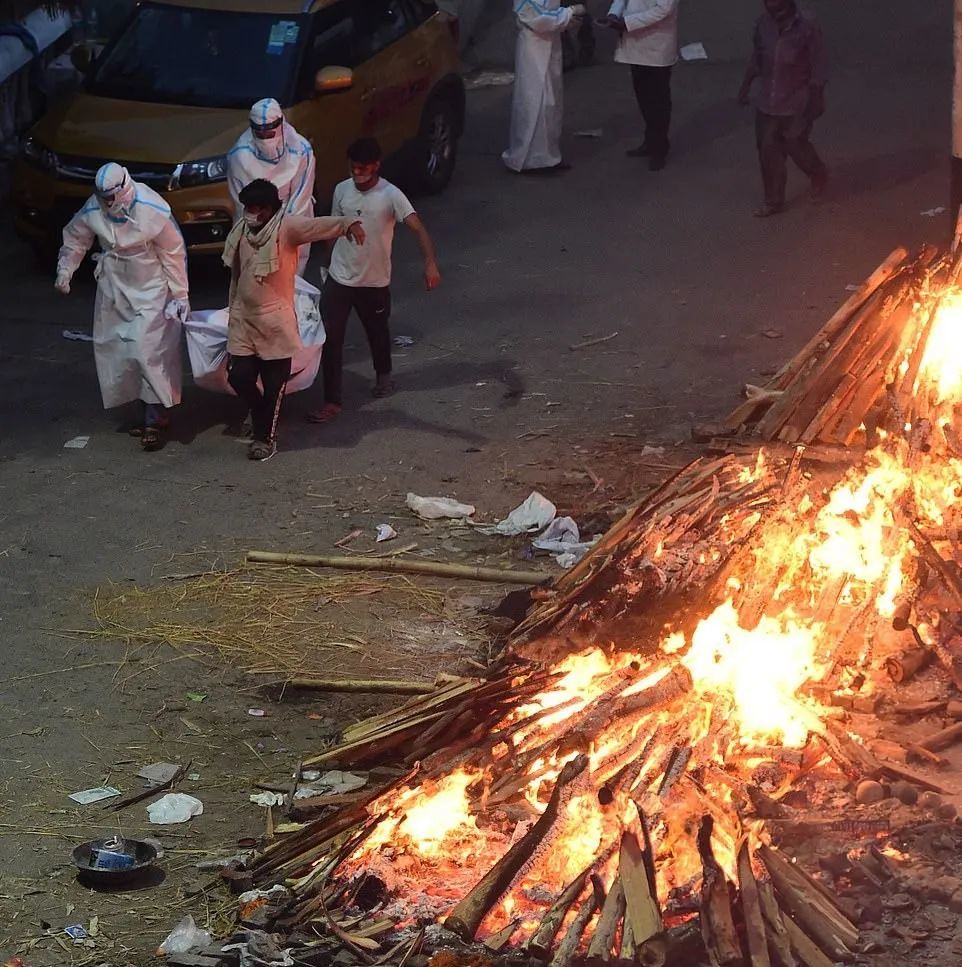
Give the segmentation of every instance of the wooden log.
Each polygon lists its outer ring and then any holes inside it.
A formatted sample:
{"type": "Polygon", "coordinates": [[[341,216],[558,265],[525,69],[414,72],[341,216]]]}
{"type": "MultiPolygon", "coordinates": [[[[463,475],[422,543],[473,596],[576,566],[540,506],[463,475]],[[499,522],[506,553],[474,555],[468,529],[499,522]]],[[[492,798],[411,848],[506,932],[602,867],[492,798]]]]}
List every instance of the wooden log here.
{"type": "Polygon", "coordinates": [[[915,703],[904,703],[893,706],[891,710],[894,714],[907,716],[916,715],[925,715],[944,710],[951,717],[962,718],[962,702],[947,702],[943,700],[931,700],[915,703]],[[958,710],[958,714],[954,714],[952,710],[953,704],[958,710]]]}
{"type": "Polygon", "coordinates": [[[796,355],[786,363],[771,381],[767,384],[766,389],[784,389],[798,374],[821,345],[834,339],[850,318],[899,268],[905,261],[908,256],[907,250],[901,247],[897,247],[842,304],[822,327],[796,355]]]}
{"type": "Polygon", "coordinates": [[[665,933],[655,937],[640,946],[636,953],[636,961],[645,967],[677,967],[703,963],[705,952],[699,924],[695,921],[690,921],[669,928],[665,933]]]}
{"type": "Polygon", "coordinates": [[[743,958],[732,914],[729,886],[724,874],[714,857],[711,842],[714,821],[710,815],[705,815],[702,820],[697,839],[697,844],[703,867],[703,880],[700,893],[701,921],[702,938],[712,967],[734,967],[742,964],[743,958]]]}
{"type": "Polygon", "coordinates": [[[550,962],[550,967],[569,967],[576,955],[583,935],[590,921],[600,906],[594,889],[580,904],[578,911],[550,962]]]}
{"type": "Polygon", "coordinates": [[[932,752],[936,752],[948,748],[962,740],[962,722],[958,722],[931,735],[917,743],[920,748],[932,752]]]}
{"type": "Polygon", "coordinates": [[[789,935],[785,927],[782,915],[775,898],[774,889],[769,881],[756,881],[758,899],[766,930],[766,937],[771,958],[781,967],[797,967],[797,962],[792,950],[789,935]]]}
{"type": "Polygon", "coordinates": [[[771,967],[765,926],[755,877],[751,864],[751,857],[747,840],[742,840],[737,853],[737,863],[738,883],[745,928],[745,937],[752,967],[771,967]]]}
{"type": "Polygon", "coordinates": [[[591,868],[591,865],[569,884],[542,918],[538,928],[526,945],[527,952],[532,956],[542,960],[547,960],[557,935],[568,912],[585,890],[591,868]]]}
{"type": "Polygon", "coordinates": [[[622,836],[619,861],[619,879],[625,896],[626,908],[625,925],[630,925],[633,942],[637,947],[663,931],[661,912],[649,874],[649,864],[635,835],[627,830],[622,836]]]}
{"type": "Polygon", "coordinates": [[[825,955],[818,945],[812,941],[796,922],[789,916],[783,916],[783,922],[790,944],[793,953],[802,967],[833,967],[833,959],[825,955]]]}
{"type": "Polygon", "coordinates": [[[624,917],[626,906],[625,892],[620,875],[615,878],[606,898],[588,948],[585,964],[590,966],[607,963],[613,959],[613,952],[618,926],[624,917]]]}
{"type": "Polygon", "coordinates": [[[294,553],[278,553],[265,551],[249,550],[246,556],[247,563],[275,564],[288,566],[323,567],[347,570],[416,574],[495,583],[531,585],[549,584],[553,577],[543,572],[520,571],[424,561],[413,561],[394,558],[359,557],[294,553]]]}
{"type": "Polygon", "coordinates": [[[933,657],[933,653],[930,649],[917,647],[905,651],[898,655],[891,656],[885,660],[884,666],[890,678],[896,683],[902,683],[911,680],[918,672],[926,667],[933,657]]]}
{"type": "Polygon", "coordinates": [[[484,918],[498,899],[508,888],[557,819],[565,787],[585,770],[589,761],[587,756],[580,755],[567,763],[561,771],[544,812],[529,830],[491,869],[482,879],[454,908],[444,921],[444,926],[468,942],[472,941],[484,918]]]}
{"type": "Polygon", "coordinates": [[[855,958],[851,948],[858,943],[858,930],[841,910],[826,897],[803,872],[783,858],[780,854],[768,847],[762,847],[758,854],[768,871],[779,897],[781,904],[823,951],[836,961],[849,961],[855,958]]]}
{"type": "Polygon", "coordinates": [[[953,700],[946,703],[946,714],[950,717],[956,719],[962,719],[962,701],[953,700]]]}

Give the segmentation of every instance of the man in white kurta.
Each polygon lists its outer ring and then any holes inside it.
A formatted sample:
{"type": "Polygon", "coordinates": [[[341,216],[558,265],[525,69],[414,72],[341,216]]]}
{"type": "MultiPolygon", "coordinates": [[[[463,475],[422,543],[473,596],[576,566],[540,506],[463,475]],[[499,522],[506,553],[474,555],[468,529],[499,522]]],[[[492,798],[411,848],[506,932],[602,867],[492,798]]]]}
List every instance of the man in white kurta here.
{"type": "Polygon", "coordinates": [[[124,167],[112,163],[102,166],[95,178],[95,193],[65,227],[57,265],[56,288],[61,294],[69,294],[71,278],[96,240],[100,246],[95,273],[97,284],[93,330],[96,367],[105,409],[140,400],[143,405],[143,420],[135,430],[147,451],[161,447],[160,432],[168,424],[165,410],[178,404],[181,398],[180,325],[189,313],[185,244],[167,203],[148,186],[133,181],[124,167]]]}
{"type": "Polygon", "coordinates": [[[559,0],[515,0],[514,10],[518,28],[516,50],[509,147],[502,155],[503,162],[511,171],[520,172],[564,170],[560,143],[563,121],[563,57],[561,41],[562,32],[573,25],[577,25],[585,14],[585,8],[581,3],[562,8],[559,0]]]}
{"type": "MultiPolygon", "coordinates": [[[[274,184],[287,214],[312,217],[314,213],[315,156],[311,144],[287,121],[276,99],[266,98],[254,103],[249,114],[249,125],[227,156],[227,175],[228,187],[235,206],[235,219],[241,218],[244,210],[238,198],[242,189],[255,180],[264,179],[274,184]]],[[[302,275],[309,259],[310,245],[304,245],[299,252],[298,273],[302,275]]]]}
{"type": "Polygon", "coordinates": [[[672,107],[670,82],[672,69],[678,58],[678,16],[679,0],[613,0],[607,19],[620,33],[614,61],[630,65],[634,91],[645,127],[642,143],[627,152],[630,157],[648,157],[650,170],[656,171],[664,168],[670,147],[669,135],[672,107]]]}

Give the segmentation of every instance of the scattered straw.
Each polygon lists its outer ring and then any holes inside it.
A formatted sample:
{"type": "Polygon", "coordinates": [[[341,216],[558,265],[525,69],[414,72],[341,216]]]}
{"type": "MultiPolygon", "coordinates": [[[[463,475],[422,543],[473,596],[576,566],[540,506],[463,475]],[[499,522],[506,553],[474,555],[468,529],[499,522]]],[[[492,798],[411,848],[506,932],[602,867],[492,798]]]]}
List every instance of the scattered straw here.
{"type": "Polygon", "coordinates": [[[121,640],[126,646],[126,654],[114,682],[121,685],[132,672],[140,673],[162,663],[154,649],[165,644],[196,660],[206,661],[213,657],[238,669],[283,680],[293,677],[347,677],[367,671],[366,677],[434,677],[436,672],[470,651],[467,646],[479,638],[476,618],[452,612],[446,589],[402,576],[320,572],[303,568],[240,568],[137,588],[114,586],[98,589],[90,604],[97,628],[73,633],[101,639],[121,640]],[[411,642],[411,624],[422,626],[432,662],[424,662],[411,642]]]}

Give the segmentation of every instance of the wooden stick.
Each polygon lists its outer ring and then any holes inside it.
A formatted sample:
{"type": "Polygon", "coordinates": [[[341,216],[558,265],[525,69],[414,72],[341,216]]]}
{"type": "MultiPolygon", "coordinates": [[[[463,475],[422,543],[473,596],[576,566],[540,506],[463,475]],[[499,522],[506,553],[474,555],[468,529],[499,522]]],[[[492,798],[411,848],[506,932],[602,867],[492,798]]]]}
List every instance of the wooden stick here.
{"type": "Polygon", "coordinates": [[[482,879],[454,908],[444,921],[444,926],[468,942],[472,940],[486,915],[511,883],[557,819],[564,788],[587,768],[588,756],[580,755],[567,763],[561,771],[544,812],[530,829],[491,869],[482,879]]]}
{"type": "Polygon", "coordinates": [[[626,903],[626,926],[630,924],[633,942],[639,946],[663,931],[661,912],[648,875],[648,867],[644,853],[634,833],[627,831],[622,836],[619,861],[619,880],[622,885],[626,903]]]}
{"type": "Polygon", "coordinates": [[[591,865],[577,877],[566,888],[543,917],[538,928],[528,943],[526,949],[530,955],[539,959],[547,960],[556,937],[569,910],[573,906],[584,891],[591,868],[591,865]]]}
{"type": "Polygon", "coordinates": [[[703,867],[703,880],[701,890],[701,929],[704,942],[712,967],[734,967],[743,963],[742,953],[732,915],[728,883],[722,870],[714,857],[711,842],[711,838],[714,822],[710,815],[705,815],[696,840],[703,867]]]}
{"type": "Polygon", "coordinates": [[[962,722],[958,722],[931,735],[917,743],[920,748],[932,752],[936,752],[947,748],[955,744],[962,739],[962,722]]]}
{"type": "Polygon", "coordinates": [[[434,683],[402,680],[325,679],[307,678],[290,678],[286,683],[289,687],[309,690],[350,693],[430,694],[437,692],[438,688],[434,683]]]}
{"type": "Polygon", "coordinates": [[[579,343],[573,344],[569,346],[569,351],[576,351],[608,342],[614,339],[620,334],[617,330],[609,335],[595,338],[579,343]]]}
{"type": "Polygon", "coordinates": [[[246,561],[252,563],[313,567],[327,567],[347,570],[418,574],[494,583],[539,585],[551,582],[552,576],[543,572],[520,571],[424,561],[416,561],[368,557],[357,557],[273,552],[253,550],[247,552],[246,561]]]}
{"type": "Polygon", "coordinates": [[[582,901],[577,913],[550,962],[550,967],[568,967],[574,958],[580,945],[582,937],[591,919],[599,908],[597,892],[593,891],[582,901]]]}
{"type": "Polygon", "coordinates": [[[625,913],[626,905],[623,883],[619,874],[615,879],[603,905],[600,917],[589,945],[585,964],[590,965],[606,963],[612,959],[612,950],[615,940],[617,928],[625,913]]]}
{"type": "Polygon", "coordinates": [[[737,865],[738,881],[745,928],[745,934],[752,967],[772,967],[769,955],[764,921],[759,898],[757,885],[751,864],[751,858],[747,840],[743,839],[737,854],[737,865]]]}
{"type": "Polygon", "coordinates": [[[906,682],[915,676],[917,672],[926,667],[934,654],[927,648],[914,648],[897,655],[891,656],[885,660],[884,666],[891,679],[896,683],[906,682]]]}
{"type": "Polygon", "coordinates": [[[106,810],[117,812],[129,806],[134,805],[167,790],[171,789],[181,781],[192,765],[192,760],[178,769],[171,779],[164,783],[139,792],[130,794],[103,807],[106,810]]]}
{"type": "Polygon", "coordinates": [[[778,907],[771,882],[765,881],[756,881],[759,905],[764,920],[769,950],[781,967],[797,967],[797,962],[792,952],[790,938],[784,924],[781,912],[778,907]]]}

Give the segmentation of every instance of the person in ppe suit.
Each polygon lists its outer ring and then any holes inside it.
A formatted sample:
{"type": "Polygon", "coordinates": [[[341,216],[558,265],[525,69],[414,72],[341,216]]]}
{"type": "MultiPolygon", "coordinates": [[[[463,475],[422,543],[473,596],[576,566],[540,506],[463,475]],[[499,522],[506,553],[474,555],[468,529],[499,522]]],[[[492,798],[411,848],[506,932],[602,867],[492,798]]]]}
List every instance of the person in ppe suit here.
{"type": "MultiPolygon", "coordinates": [[[[314,216],[315,157],[311,144],[288,123],[278,102],[270,97],[255,102],[249,113],[249,127],[241,136],[227,155],[227,177],[229,190],[234,202],[236,220],[244,214],[239,194],[245,186],[260,178],[274,184],[287,213],[307,217],[314,216]]],[[[310,254],[310,245],[304,245],[299,253],[298,274],[303,276],[310,254]]]]}
{"type": "Polygon", "coordinates": [[[514,12],[518,27],[515,61],[515,77],[513,90],[509,148],[501,155],[505,165],[514,172],[542,172],[566,170],[560,150],[563,116],[563,57],[561,37],[564,30],[579,25],[586,12],[583,4],[561,7],[561,0],[515,0],[514,12]]]}
{"type": "Polygon", "coordinates": [[[248,454],[251,460],[265,461],[276,453],[276,429],[285,388],[291,373],[292,356],[302,347],[295,309],[295,280],[299,247],[313,242],[346,236],[355,244],[364,244],[365,232],[356,215],[309,218],[288,213],[273,183],[260,178],[247,185],[239,194],[244,213],[227,238],[222,261],[231,271],[228,325],[228,381],[237,394],[250,408],[253,426],[253,437],[248,454]]]}
{"type": "Polygon", "coordinates": [[[62,294],[69,294],[71,278],[96,240],[102,252],[95,256],[97,285],[93,331],[96,367],[105,410],[138,400],[142,406],[142,424],[131,431],[148,451],[162,447],[161,431],[169,425],[166,410],[178,404],[181,398],[181,324],[189,314],[186,251],[182,235],[166,202],[148,186],[133,181],[126,168],[110,162],[96,172],[94,194],[63,229],[63,245],[59,253],[55,288],[62,294]]]}

